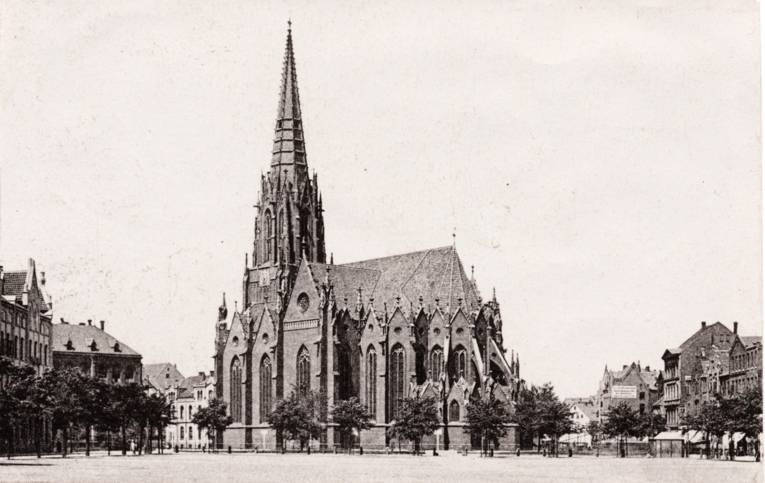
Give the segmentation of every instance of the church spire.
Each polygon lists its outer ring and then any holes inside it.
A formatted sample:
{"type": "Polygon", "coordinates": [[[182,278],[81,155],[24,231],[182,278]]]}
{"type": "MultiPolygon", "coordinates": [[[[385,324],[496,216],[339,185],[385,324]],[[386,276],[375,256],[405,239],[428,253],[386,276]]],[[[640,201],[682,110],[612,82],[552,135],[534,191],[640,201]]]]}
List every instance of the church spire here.
{"type": "Polygon", "coordinates": [[[288,176],[287,180],[297,185],[295,177],[299,175],[307,175],[307,166],[300,104],[291,27],[291,21],[289,21],[283,65],[281,85],[275,129],[271,167],[277,181],[283,174],[288,176]]]}

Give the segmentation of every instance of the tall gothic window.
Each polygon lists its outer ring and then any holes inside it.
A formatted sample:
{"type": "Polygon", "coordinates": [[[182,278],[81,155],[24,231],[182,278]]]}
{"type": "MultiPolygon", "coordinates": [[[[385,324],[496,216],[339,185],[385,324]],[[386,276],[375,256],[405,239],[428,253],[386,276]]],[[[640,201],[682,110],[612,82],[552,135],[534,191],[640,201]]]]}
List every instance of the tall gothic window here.
{"type": "Polygon", "coordinates": [[[296,378],[298,394],[305,397],[310,391],[311,386],[310,379],[310,356],[308,351],[304,345],[298,353],[297,360],[297,376],[296,378]]]}
{"type": "Polygon", "coordinates": [[[448,421],[459,421],[460,417],[460,409],[459,404],[456,400],[452,400],[449,406],[448,417],[448,421]]]}
{"type": "Polygon", "coordinates": [[[403,346],[397,345],[391,353],[390,365],[391,369],[390,380],[390,403],[392,418],[394,419],[399,416],[401,406],[405,393],[405,358],[403,346]]]}
{"type": "Polygon", "coordinates": [[[268,263],[272,261],[274,241],[274,223],[270,211],[266,211],[264,218],[264,232],[265,238],[264,243],[265,251],[265,259],[268,263]]]}
{"type": "Polygon", "coordinates": [[[259,374],[260,376],[259,385],[260,422],[262,423],[267,421],[271,408],[271,387],[272,382],[271,363],[270,358],[266,355],[264,355],[261,361],[259,374]]]}
{"type": "Polygon", "coordinates": [[[241,410],[242,406],[241,401],[242,389],[241,385],[242,377],[241,365],[238,357],[234,357],[231,364],[230,375],[230,392],[231,416],[234,422],[241,422],[241,410]]]}
{"type": "Polygon", "coordinates": [[[455,375],[458,380],[461,376],[462,377],[467,379],[467,360],[466,353],[465,349],[461,348],[456,350],[454,355],[455,367],[455,375]]]}
{"type": "Polygon", "coordinates": [[[377,377],[376,356],[376,351],[370,345],[370,347],[367,353],[366,362],[366,399],[367,411],[371,416],[375,417],[376,413],[376,381],[377,377]]]}
{"type": "Polygon", "coordinates": [[[443,370],[443,352],[440,347],[435,346],[431,353],[430,361],[430,365],[431,379],[437,381],[440,377],[441,373],[443,370]]]}

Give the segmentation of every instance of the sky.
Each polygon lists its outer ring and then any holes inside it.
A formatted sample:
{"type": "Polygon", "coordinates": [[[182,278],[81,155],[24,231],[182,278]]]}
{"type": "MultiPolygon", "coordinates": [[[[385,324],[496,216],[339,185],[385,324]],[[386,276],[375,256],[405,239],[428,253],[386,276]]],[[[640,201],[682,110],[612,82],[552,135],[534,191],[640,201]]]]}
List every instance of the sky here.
{"type": "Polygon", "coordinates": [[[0,3],[0,180],[0,258],[6,270],[23,268],[31,256],[45,272],[56,321],[106,320],[107,331],[144,355],[144,363],[173,361],[185,375],[212,369],[214,328],[222,291],[232,307],[240,299],[245,253],[251,250],[260,172],[268,170],[288,17],[292,23],[309,167],[317,172],[324,202],[327,246],[339,263],[452,244],[452,234],[465,267],[472,265],[485,298],[495,286],[502,310],[505,344],[520,354],[522,377],[533,384],[552,382],[561,396],[593,395],[605,365],[616,367],[636,361],[660,368],[663,349],[678,346],[705,321],[739,322],[740,333],[760,335],[762,322],[762,230],[759,6],[755,1],[407,2],[153,2],[31,2],[11,0],[0,3]]]}

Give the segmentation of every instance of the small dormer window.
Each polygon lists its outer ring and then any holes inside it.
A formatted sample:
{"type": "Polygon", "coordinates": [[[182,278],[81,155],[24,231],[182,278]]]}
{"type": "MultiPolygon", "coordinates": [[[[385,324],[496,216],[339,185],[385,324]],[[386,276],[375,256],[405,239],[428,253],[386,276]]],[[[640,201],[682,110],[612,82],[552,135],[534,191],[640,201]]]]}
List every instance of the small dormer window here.
{"type": "Polygon", "coordinates": [[[98,348],[95,340],[93,340],[89,345],[91,351],[98,351],[98,348]]]}
{"type": "Polygon", "coordinates": [[[113,345],[114,352],[121,352],[121,350],[119,342],[115,342],[114,347],[113,345]]]}
{"type": "Polygon", "coordinates": [[[232,340],[232,342],[233,346],[237,346],[239,342],[239,341],[238,337],[234,336],[232,340]]]}
{"type": "Polygon", "coordinates": [[[74,350],[73,342],[69,339],[66,344],[66,350],[74,350]]]}

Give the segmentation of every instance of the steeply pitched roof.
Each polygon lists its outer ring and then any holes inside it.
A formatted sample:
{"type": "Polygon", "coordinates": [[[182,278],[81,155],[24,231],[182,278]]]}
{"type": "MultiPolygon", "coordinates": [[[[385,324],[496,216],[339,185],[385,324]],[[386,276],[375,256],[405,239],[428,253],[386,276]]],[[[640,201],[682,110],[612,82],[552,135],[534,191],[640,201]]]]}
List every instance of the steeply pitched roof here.
{"type": "MultiPolygon", "coordinates": [[[[437,248],[338,265],[330,266],[329,276],[339,303],[346,296],[350,304],[355,303],[358,295],[358,288],[362,290],[362,301],[366,304],[370,297],[374,297],[375,305],[379,307],[383,302],[387,303],[389,308],[393,308],[397,297],[401,297],[400,304],[405,311],[412,305],[419,306],[419,297],[422,296],[425,303],[433,304],[438,297],[441,308],[448,306],[455,310],[460,298],[464,307],[471,308],[477,304],[479,295],[472,281],[468,279],[455,248],[451,246],[437,248]]],[[[322,278],[328,265],[311,262],[310,267],[315,277],[322,278]]]]}
{"type": "Polygon", "coordinates": [[[156,363],[154,364],[147,364],[143,366],[143,373],[144,381],[159,390],[163,391],[179,383],[185,378],[173,363],[156,363]]]}
{"type": "Polygon", "coordinates": [[[129,355],[141,356],[141,355],[125,344],[99,328],[91,325],[76,325],[64,323],[53,324],[52,343],[54,352],[76,352],[129,355]],[[95,341],[97,350],[92,352],[90,344],[95,341]],[[119,351],[115,351],[115,343],[119,343],[118,347],[119,351]],[[69,340],[71,343],[72,350],[67,348],[69,340]]]}
{"type": "Polygon", "coordinates": [[[191,376],[186,378],[181,381],[176,398],[193,397],[193,390],[194,386],[200,385],[204,384],[209,376],[205,374],[197,374],[199,375],[191,376]]]}
{"type": "Polygon", "coordinates": [[[289,27],[287,36],[277,117],[272,154],[272,166],[281,166],[299,164],[306,165],[306,158],[298,88],[291,28],[289,27]]]}
{"type": "Polygon", "coordinates": [[[3,272],[2,295],[14,296],[20,296],[24,290],[28,272],[26,270],[22,271],[11,271],[3,272]]]}

